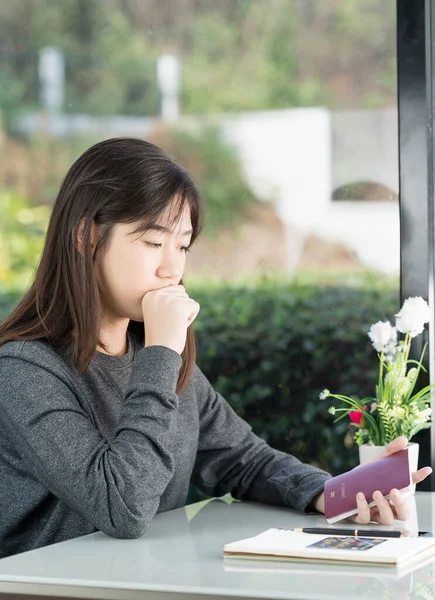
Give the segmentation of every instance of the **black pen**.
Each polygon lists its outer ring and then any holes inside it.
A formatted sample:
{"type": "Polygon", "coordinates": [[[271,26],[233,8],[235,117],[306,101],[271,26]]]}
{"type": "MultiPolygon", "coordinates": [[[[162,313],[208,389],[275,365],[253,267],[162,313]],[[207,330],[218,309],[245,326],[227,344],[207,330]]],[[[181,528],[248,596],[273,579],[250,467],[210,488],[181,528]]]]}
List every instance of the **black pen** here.
{"type": "Polygon", "coordinates": [[[359,529],[342,528],[344,529],[336,528],[317,528],[308,528],[294,529],[295,532],[302,532],[312,534],[314,534],[348,536],[359,537],[391,537],[396,538],[407,537],[408,531],[392,530],[368,529],[359,529]]]}

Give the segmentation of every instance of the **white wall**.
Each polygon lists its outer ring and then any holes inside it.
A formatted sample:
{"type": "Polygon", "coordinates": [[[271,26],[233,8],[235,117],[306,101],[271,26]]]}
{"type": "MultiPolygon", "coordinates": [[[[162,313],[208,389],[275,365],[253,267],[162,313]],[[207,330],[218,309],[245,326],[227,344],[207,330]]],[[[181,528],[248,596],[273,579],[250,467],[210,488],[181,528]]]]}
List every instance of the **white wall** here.
{"type": "Polygon", "coordinates": [[[332,185],[334,190],[352,181],[368,180],[380,183],[397,192],[399,185],[398,162],[398,114],[396,109],[348,111],[331,111],[332,185]]]}
{"type": "Polygon", "coordinates": [[[311,233],[329,241],[343,244],[356,253],[360,261],[369,268],[386,273],[398,273],[400,268],[399,203],[392,201],[332,201],[334,167],[339,159],[341,169],[337,169],[334,184],[338,187],[355,181],[364,180],[381,183],[397,192],[398,180],[397,129],[393,111],[366,111],[332,115],[322,107],[243,114],[224,119],[223,124],[226,135],[236,146],[247,178],[255,192],[263,199],[273,201],[280,217],[289,228],[287,267],[292,270],[297,264],[306,236],[311,233]],[[302,236],[291,236],[295,226],[302,232],[302,236]]]}

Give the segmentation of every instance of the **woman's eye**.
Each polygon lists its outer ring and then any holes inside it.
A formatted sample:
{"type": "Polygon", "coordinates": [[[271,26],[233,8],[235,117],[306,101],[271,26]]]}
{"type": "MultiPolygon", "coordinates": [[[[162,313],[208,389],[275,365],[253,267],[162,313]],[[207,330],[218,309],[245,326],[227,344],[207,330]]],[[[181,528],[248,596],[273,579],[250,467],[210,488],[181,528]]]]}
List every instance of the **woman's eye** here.
{"type": "MultiPolygon", "coordinates": [[[[163,245],[160,243],[145,242],[145,244],[153,248],[159,248],[163,245]]],[[[189,246],[184,246],[180,248],[181,251],[186,253],[191,251],[189,246]]]]}

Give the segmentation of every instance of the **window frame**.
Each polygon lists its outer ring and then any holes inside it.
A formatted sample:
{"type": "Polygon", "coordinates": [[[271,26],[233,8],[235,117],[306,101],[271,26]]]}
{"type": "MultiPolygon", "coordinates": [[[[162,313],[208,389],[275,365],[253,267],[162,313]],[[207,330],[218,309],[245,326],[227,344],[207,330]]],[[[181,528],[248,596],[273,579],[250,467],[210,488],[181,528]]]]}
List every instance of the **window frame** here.
{"type": "MultiPolygon", "coordinates": [[[[435,382],[435,343],[434,330],[435,310],[434,277],[435,273],[434,254],[434,204],[435,188],[434,175],[435,164],[434,143],[435,85],[433,81],[435,74],[435,7],[432,0],[396,0],[397,31],[398,112],[399,142],[399,194],[401,259],[400,264],[400,302],[411,296],[421,296],[428,301],[433,316],[426,339],[420,335],[413,344],[414,358],[420,354],[424,342],[428,340],[428,351],[426,355],[430,383],[435,382]]],[[[419,433],[415,439],[420,445],[419,465],[435,464],[435,426],[419,433]]],[[[429,491],[435,490],[435,478],[432,474],[418,489],[429,491]]],[[[432,400],[432,411],[435,412],[435,402],[432,400]]]]}

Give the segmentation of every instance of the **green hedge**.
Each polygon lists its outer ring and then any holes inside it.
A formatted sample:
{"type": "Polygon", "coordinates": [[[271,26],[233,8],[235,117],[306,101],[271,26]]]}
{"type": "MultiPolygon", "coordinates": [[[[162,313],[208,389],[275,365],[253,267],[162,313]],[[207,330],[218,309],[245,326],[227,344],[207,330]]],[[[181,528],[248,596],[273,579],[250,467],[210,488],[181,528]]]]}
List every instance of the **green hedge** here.
{"type": "Polygon", "coordinates": [[[357,465],[357,447],[347,448],[344,443],[347,427],[345,420],[332,426],[333,418],[327,413],[328,404],[319,400],[319,393],[325,388],[348,395],[373,395],[377,379],[378,361],[366,332],[372,323],[389,318],[400,308],[398,291],[372,288],[297,286],[274,284],[247,289],[231,287],[220,289],[189,288],[189,293],[200,303],[201,309],[195,323],[199,347],[198,363],[213,385],[229,402],[238,413],[251,424],[255,432],[276,448],[296,454],[300,459],[322,467],[336,474],[357,465]]]}
{"type": "MultiPolygon", "coordinates": [[[[344,447],[347,422],[332,425],[332,417],[327,413],[328,404],[319,400],[319,394],[324,388],[350,395],[373,394],[377,375],[378,361],[367,335],[370,325],[376,321],[390,318],[399,308],[398,292],[391,289],[383,290],[378,287],[356,289],[344,286],[317,287],[313,285],[294,285],[265,282],[249,288],[226,285],[188,286],[189,292],[202,306],[195,325],[199,348],[198,363],[213,385],[252,426],[255,432],[276,448],[296,454],[301,459],[323,467],[335,474],[355,466],[357,462],[357,449],[344,447]]],[[[19,294],[2,294],[0,289],[0,319],[4,317],[18,300],[19,294]]]]}
{"type": "Polygon", "coordinates": [[[12,289],[13,290],[0,286],[0,321],[2,321],[11,311],[18,303],[23,295],[21,291],[12,289]]]}

